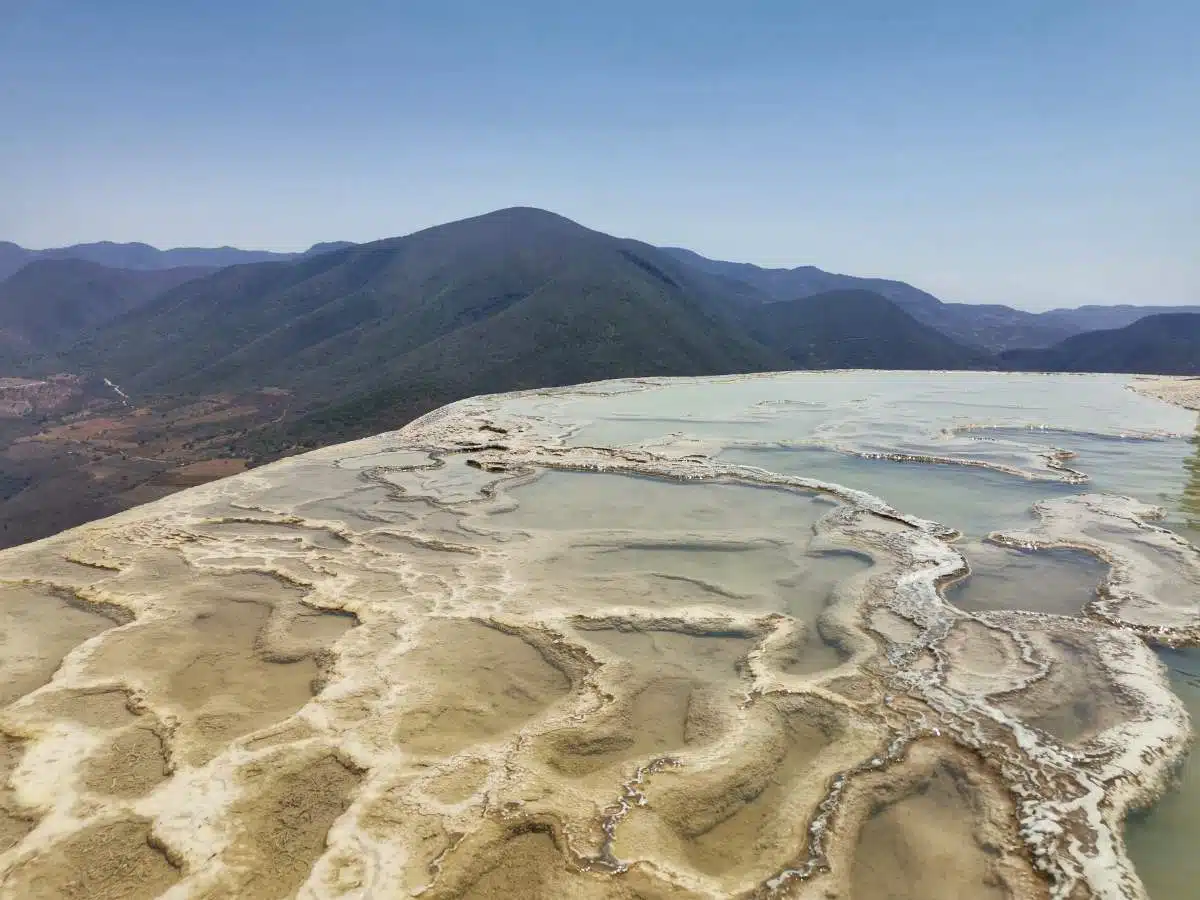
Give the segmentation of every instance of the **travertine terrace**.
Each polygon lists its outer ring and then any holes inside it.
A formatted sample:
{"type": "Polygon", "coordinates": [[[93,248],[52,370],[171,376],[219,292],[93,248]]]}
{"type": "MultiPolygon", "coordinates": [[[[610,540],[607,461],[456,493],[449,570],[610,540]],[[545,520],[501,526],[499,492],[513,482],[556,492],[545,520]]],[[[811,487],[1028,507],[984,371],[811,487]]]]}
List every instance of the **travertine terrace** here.
{"type": "Polygon", "coordinates": [[[1188,377],[1139,376],[1131,383],[1131,388],[1137,392],[1169,402],[1189,409],[1200,410],[1200,378],[1188,377]]]}
{"type": "MultiPolygon", "coordinates": [[[[873,418],[868,382],[837,374],[686,381],[630,381],[463,401],[392,433],[282,461],[0,554],[3,684],[0,897],[21,898],[658,898],[1144,898],[1121,835],[1125,815],[1164,792],[1191,738],[1188,719],[1149,643],[1185,646],[1200,636],[1196,550],[1140,500],[1113,498],[1064,449],[1012,437],[1036,424],[998,406],[935,428],[873,418]],[[945,588],[971,574],[958,534],[967,528],[837,480],[749,464],[737,454],[748,447],[867,464],[985,474],[1024,489],[1062,490],[1026,521],[995,521],[991,542],[1028,551],[1067,546],[1103,560],[1108,576],[1076,616],[1017,609],[970,612],[946,602],[945,588]],[[719,388],[740,397],[737,415],[704,398],[719,388]],[[785,433],[759,433],[790,414],[785,433]]],[[[1151,442],[1185,430],[1176,417],[1112,439],[1151,442]]],[[[921,375],[939,391],[955,376],[921,375]]]]}

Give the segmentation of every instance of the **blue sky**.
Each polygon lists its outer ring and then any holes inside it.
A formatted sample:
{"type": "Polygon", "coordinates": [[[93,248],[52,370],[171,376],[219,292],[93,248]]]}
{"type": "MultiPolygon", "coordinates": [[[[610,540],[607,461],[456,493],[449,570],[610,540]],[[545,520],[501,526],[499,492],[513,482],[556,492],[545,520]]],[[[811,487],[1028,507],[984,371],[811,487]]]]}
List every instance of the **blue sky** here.
{"type": "Polygon", "coordinates": [[[1091,302],[1200,303],[1200,4],[1194,0],[993,2],[557,2],[403,2],[256,0],[173,3],[145,0],[0,0],[0,237],[37,247],[101,239],[293,249],[328,239],[371,240],[509,205],[541,205],[601,230],[765,265],[813,264],[836,271],[904,278],[949,300],[1007,303],[1034,309],[1091,302]]]}

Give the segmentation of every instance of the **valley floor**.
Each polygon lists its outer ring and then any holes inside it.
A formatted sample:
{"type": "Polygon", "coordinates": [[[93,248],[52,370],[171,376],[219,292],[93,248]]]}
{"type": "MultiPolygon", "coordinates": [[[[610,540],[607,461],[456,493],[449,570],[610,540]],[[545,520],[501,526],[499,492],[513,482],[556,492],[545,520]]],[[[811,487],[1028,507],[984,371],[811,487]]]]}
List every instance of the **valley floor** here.
{"type": "MultiPolygon", "coordinates": [[[[18,397],[0,408],[0,548],[21,544],[244,470],[250,462],[235,449],[238,441],[255,428],[275,422],[287,413],[291,397],[284,392],[262,391],[142,405],[125,405],[108,394],[89,396],[79,387],[72,393],[62,393],[35,407],[18,397]]],[[[6,399],[0,384],[0,404],[6,399]]]]}

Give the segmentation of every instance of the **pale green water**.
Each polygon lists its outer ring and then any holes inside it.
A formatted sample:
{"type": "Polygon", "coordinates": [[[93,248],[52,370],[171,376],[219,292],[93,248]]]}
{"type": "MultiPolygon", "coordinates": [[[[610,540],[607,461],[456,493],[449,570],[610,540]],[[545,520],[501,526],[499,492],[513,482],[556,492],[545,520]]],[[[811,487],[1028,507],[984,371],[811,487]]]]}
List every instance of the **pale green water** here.
{"type": "MultiPolygon", "coordinates": [[[[1200,761],[1194,750],[1179,773],[1177,788],[1151,810],[1134,818],[1127,828],[1128,850],[1153,900],[1177,900],[1195,896],[1200,880],[1200,854],[1196,853],[1197,830],[1200,820],[1200,761]]],[[[1184,701],[1195,724],[1200,720],[1200,651],[1163,651],[1161,655],[1170,672],[1173,689],[1184,701]]]]}
{"type": "Polygon", "coordinates": [[[991,470],[948,465],[859,458],[829,450],[760,448],[739,447],[722,452],[720,458],[731,462],[838,483],[874,494],[900,510],[945,524],[971,537],[981,537],[996,529],[1025,527],[1034,521],[1032,506],[1044,497],[1083,492],[1082,488],[1050,482],[1031,482],[991,470]]]}
{"type": "Polygon", "coordinates": [[[1028,551],[1008,549],[985,543],[972,542],[962,548],[973,566],[971,577],[948,588],[945,596],[958,607],[971,611],[1015,609],[1072,616],[1078,615],[1093,598],[1106,569],[1105,565],[1090,555],[1070,550],[1028,551]]]}
{"type": "MultiPolygon", "coordinates": [[[[1105,566],[1083,554],[1022,554],[974,545],[991,531],[1028,528],[1035,520],[1030,508],[1040,499],[1094,492],[1128,495],[1165,508],[1165,525],[1194,541],[1200,534],[1200,470],[1195,443],[1197,414],[1134,394],[1123,376],[1049,376],[849,372],[825,375],[807,373],[705,384],[685,382],[609,397],[527,398],[518,402],[524,410],[586,422],[567,439],[574,446],[633,444],[672,437],[699,439],[723,461],[834,482],[875,494],[902,511],[940,522],[964,533],[968,558],[976,546],[978,576],[951,589],[950,597],[967,609],[1017,608],[1074,615],[1092,595],[1105,566]],[[1024,471],[1038,480],[982,467],[860,458],[850,452],[944,457],[1024,471]],[[1072,453],[1063,464],[1089,477],[1084,484],[1062,483],[1045,463],[1045,454],[1057,449],[1072,453]]],[[[1200,871],[1191,848],[1200,837],[1200,778],[1190,763],[1175,793],[1128,825],[1129,849],[1155,900],[1177,900],[1200,895],[1200,871]]],[[[1176,655],[1194,674],[1173,676],[1173,683],[1195,716],[1199,712],[1195,654],[1176,655]]]]}
{"type": "Polygon", "coordinates": [[[509,493],[519,506],[487,517],[487,526],[519,529],[532,534],[541,551],[531,553],[522,574],[532,586],[572,584],[572,592],[559,601],[582,608],[626,603],[656,606],[711,604],[742,610],[783,612],[813,624],[839,581],[867,568],[863,557],[810,549],[814,524],[834,506],[823,496],[739,485],[679,483],[645,477],[552,471],[509,493]]]}

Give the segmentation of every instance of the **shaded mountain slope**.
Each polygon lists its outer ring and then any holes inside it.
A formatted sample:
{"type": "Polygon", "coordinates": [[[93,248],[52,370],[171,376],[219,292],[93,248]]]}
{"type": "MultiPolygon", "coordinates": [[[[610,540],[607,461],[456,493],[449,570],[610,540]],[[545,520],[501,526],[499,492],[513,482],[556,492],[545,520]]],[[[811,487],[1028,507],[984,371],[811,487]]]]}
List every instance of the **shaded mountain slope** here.
{"type": "Polygon", "coordinates": [[[489,318],[445,335],[407,355],[391,386],[311,413],[292,426],[287,433],[307,445],[320,443],[328,434],[360,434],[386,428],[454,399],[490,390],[513,390],[627,376],[722,374],[737,372],[851,367],[957,369],[994,367],[994,358],[973,348],[963,347],[914,319],[887,299],[867,291],[838,291],[792,301],[737,306],[735,321],[720,323],[724,331],[719,342],[707,331],[715,320],[684,315],[664,297],[651,295],[613,302],[608,286],[562,285],[489,318]],[[566,289],[571,299],[564,305],[560,289],[566,289]],[[458,361],[449,369],[445,360],[458,361]]]}
{"type": "Polygon", "coordinates": [[[34,259],[36,251],[31,251],[16,244],[8,241],[0,241],[0,281],[5,279],[26,265],[34,259]]]}
{"type": "Polygon", "coordinates": [[[435,405],[466,393],[630,374],[692,374],[786,368],[787,358],[751,339],[737,323],[743,305],[729,300],[707,275],[691,271],[645,244],[616,239],[539,210],[513,209],[293,262],[231,267],[167,293],[143,309],[93,333],[70,350],[55,366],[118,378],[127,391],[181,393],[277,386],[295,390],[306,408],[349,399],[397,385],[435,405]]]}
{"type": "Polygon", "coordinates": [[[78,259],[50,260],[44,259],[31,262],[0,283],[0,353],[12,357],[48,351],[65,344],[85,330],[113,319],[148,302],[161,293],[212,271],[206,268],[184,267],[158,271],[135,271],[111,268],[78,259]]]}
{"type": "Polygon", "coordinates": [[[945,303],[940,301],[937,306],[904,307],[917,319],[960,343],[967,344],[995,353],[1014,348],[1045,347],[1082,330],[1070,323],[1044,319],[1041,315],[997,304],[975,304],[945,303]]]}
{"type": "Polygon", "coordinates": [[[760,341],[785,353],[798,368],[867,367],[889,369],[964,369],[990,366],[994,361],[986,352],[958,344],[935,329],[920,322],[887,298],[867,290],[834,290],[797,299],[766,304],[757,311],[751,333],[760,341]]]}
{"type": "Polygon", "coordinates": [[[919,321],[934,328],[956,342],[977,347],[993,353],[1010,349],[1048,347],[1072,335],[1092,330],[1120,327],[1153,313],[1200,311],[1193,307],[1089,306],[1035,313],[998,304],[947,303],[927,292],[900,281],[830,273],[812,266],[792,268],[764,268],[750,264],[713,260],[681,248],[665,248],[665,252],[711,274],[737,280],[755,288],[775,300],[787,300],[833,290],[869,290],[890,299],[919,321]]]}
{"type": "Polygon", "coordinates": [[[1200,313],[1200,306],[1139,306],[1124,304],[1111,306],[1087,305],[1075,308],[1065,308],[1052,310],[1038,315],[1042,320],[1061,324],[1065,328],[1072,329],[1074,333],[1122,328],[1148,316],[1175,313],[1200,313]]]}
{"type": "Polygon", "coordinates": [[[227,246],[215,248],[186,247],[163,250],[141,242],[125,243],[102,241],[41,250],[25,248],[11,242],[0,242],[0,279],[4,279],[35,260],[82,260],[114,268],[148,271],[182,267],[220,268],[233,265],[269,261],[285,261],[347,247],[354,245],[347,242],[329,242],[316,244],[303,253],[284,253],[269,251],[247,250],[227,246]]]}
{"type": "Polygon", "coordinates": [[[929,309],[943,304],[938,298],[907,283],[890,279],[862,277],[828,272],[813,266],[803,266],[792,268],[766,268],[752,264],[710,259],[685,248],[662,248],[664,252],[702,271],[742,281],[756,288],[775,300],[789,300],[835,290],[868,290],[885,297],[911,313],[914,309],[929,309]]]}
{"type": "Polygon", "coordinates": [[[609,286],[564,278],[488,318],[450,331],[404,355],[392,365],[389,384],[311,413],[284,432],[305,444],[322,443],[332,434],[364,434],[395,426],[453,400],[484,392],[552,386],[626,376],[721,374],[793,368],[787,355],[764,347],[738,328],[696,309],[691,300],[663,291],[623,291],[616,297],[609,286]]]}
{"type": "Polygon", "coordinates": [[[1001,355],[1002,364],[1006,369],[1029,371],[1146,373],[1177,375],[1200,375],[1200,313],[1174,313],[1148,316],[1120,329],[1097,331],[1072,336],[1050,348],[1033,350],[1011,350],[1001,355]]]}
{"type": "Polygon", "coordinates": [[[149,305],[89,334],[51,367],[113,378],[132,393],[182,395],[276,387],[293,391],[301,420],[289,426],[316,442],[395,426],[445,402],[473,394],[633,375],[693,375],[835,366],[950,368],[985,364],[985,355],[963,348],[915,321],[884,298],[863,291],[777,304],[753,286],[694,268],[648,244],[606,236],[546,211],[516,208],[296,261],[230,267],[166,293],[149,305]]]}

